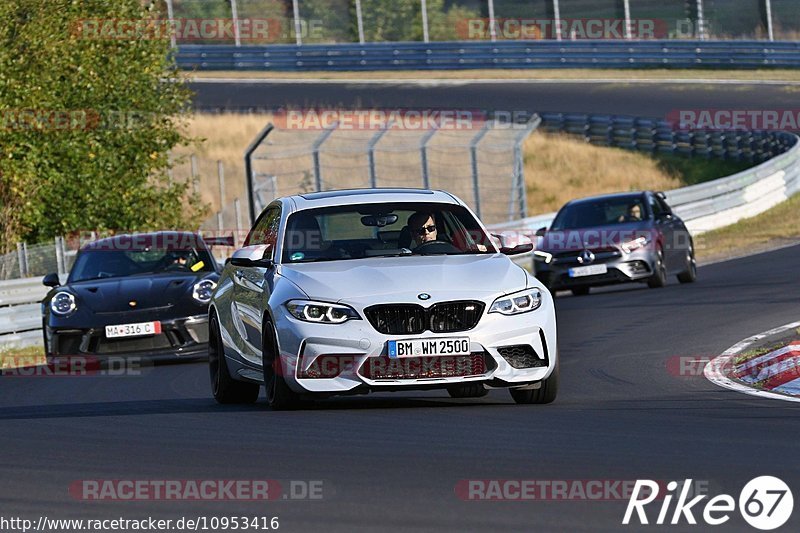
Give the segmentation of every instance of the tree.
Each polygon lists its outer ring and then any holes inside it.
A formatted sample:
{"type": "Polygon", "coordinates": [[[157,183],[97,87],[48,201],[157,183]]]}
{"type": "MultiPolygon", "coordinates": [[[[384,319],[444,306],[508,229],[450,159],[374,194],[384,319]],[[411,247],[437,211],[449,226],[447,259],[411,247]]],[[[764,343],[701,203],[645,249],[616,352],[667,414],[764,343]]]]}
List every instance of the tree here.
{"type": "Polygon", "coordinates": [[[12,248],[18,239],[33,242],[81,230],[109,230],[128,231],[197,226],[205,211],[196,195],[189,196],[187,185],[168,182],[169,154],[174,146],[190,142],[182,131],[191,95],[178,78],[167,33],[141,23],[132,31],[133,22],[154,19],[160,15],[156,6],[144,4],[138,0],[11,0],[0,4],[0,223],[0,252],[12,248]]]}

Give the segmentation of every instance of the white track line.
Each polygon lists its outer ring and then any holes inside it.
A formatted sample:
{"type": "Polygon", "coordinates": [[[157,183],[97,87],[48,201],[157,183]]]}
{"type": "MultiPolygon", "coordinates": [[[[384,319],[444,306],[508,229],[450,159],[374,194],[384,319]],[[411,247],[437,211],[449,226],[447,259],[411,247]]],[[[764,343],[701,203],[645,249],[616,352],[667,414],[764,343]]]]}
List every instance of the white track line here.
{"type": "Polygon", "coordinates": [[[685,85],[689,84],[698,85],[771,85],[800,86],[800,81],[768,80],[706,79],[674,79],[642,78],[638,79],[622,78],[565,79],[553,78],[529,79],[502,79],[492,78],[482,79],[478,78],[470,79],[420,79],[416,78],[402,79],[383,78],[375,79],[361,79],[355,78],[341,79],[307,78],[210,78],[199,76],[184,78],[189,82],[194,83],[225,84],[236,83],[259,84],[340,84],[395,85],[442,86],[457,86],[473,84],[648,84],[671,85],[676,84],[685,85]]]}
{"type": "Polygon", "coordinates": [[[709,362],[704,369],[704,376],[716,385],[740,392],[765,398],[794,402],[800,402],[800,398],[797,398],[749,387],[735,381],[727,377],[726,370],[732,370],[732,359],[754,343],[765,338],[793,329],[800,327],[800,320],[749,337],[737,343],[709,362]]]}

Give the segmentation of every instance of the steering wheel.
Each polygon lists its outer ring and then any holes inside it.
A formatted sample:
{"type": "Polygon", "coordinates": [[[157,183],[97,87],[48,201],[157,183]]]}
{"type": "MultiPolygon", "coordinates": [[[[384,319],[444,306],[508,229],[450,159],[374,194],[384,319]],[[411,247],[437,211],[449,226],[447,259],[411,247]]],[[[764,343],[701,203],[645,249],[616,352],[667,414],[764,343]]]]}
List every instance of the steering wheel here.
{"type": "Polygon", "coordinates": [[[162,270],[166,271],[190,271],[190,269],[188,265],[182,265],[178,263],[175,263],[168,265],[162,270]]]}
{"type": "Polygon", "coordinates": [[[438,254],[457,253],[461,251],[449,242],[438,240],[429,241],[419,244],[413,251],[414,254],[438,254]]]}

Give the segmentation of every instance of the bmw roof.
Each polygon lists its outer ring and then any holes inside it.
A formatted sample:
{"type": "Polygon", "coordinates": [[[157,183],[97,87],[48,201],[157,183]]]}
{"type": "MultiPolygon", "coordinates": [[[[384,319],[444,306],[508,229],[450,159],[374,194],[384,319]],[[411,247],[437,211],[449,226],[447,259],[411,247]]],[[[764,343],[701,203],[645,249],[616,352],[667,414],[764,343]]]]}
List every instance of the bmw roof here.
{"type": "Polygon", "coordinates": [[[455,197],[444,191],[413,188],[370,188],[368,189],[351,189],[306,193],[289,197],[299,210],[318,207],[324,207],[365,203],[416,202],[460,203],[455,197]]]}

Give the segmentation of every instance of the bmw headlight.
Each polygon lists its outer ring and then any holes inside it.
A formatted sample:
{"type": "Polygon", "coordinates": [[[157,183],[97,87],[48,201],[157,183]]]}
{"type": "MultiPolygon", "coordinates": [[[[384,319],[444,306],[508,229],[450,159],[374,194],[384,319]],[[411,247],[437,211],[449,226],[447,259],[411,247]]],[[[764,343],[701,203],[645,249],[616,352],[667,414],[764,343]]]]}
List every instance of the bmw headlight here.
{"type": "Polygon", "coordinates": [[[553,256],[552,254],[540,250],[536,250],[533,252],[535,260],[543,261],[548,264],[552,262],[553,256]]]}
{"type": "Polygon", "coordinates": [[[532,311],[540,307],[542,302],[542,292],[538,289],[534,288],[507,295],[497,298],[491,306],[488,312],[491,313],[495,312],[507,315],[514,315],[532,311]]]}
{"type": "Polygon", "coordinates": [[[627,253],[630,253],[636,250],[645,246],[650,242],[650,237],[642,236],[627,242],[621,245],[622,249],[627,253]]]}
{"type": "Polygon", "coordinates": [[[285,304],[290,313],[296,318],[308,322],[338,324],[346,322],[348,320],[357,320],[361,318],[356,311],[348,306],[339,304],[302,300],[291,300],[285,304]]]}
{"type": "Polygon", "coordinates": [[[194,285],[192,295],[195,300],[203,304],[206,304],[210,302],[213,292],[217,286],[217,282],[207,279],[198,282],[194,285]]]}
{"type": "Polygon", "coordinates": [[[74,312],[77,308],[77,306],[74,295],[68,292],[61,291],[55,294],[50,301],[50,308],[53,313],[59,316],[65,316],[74,312]]]}

